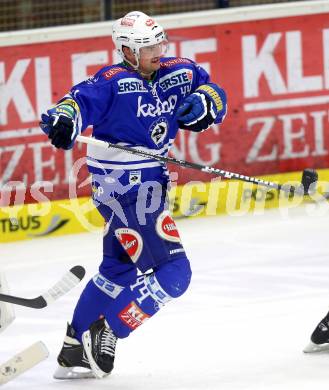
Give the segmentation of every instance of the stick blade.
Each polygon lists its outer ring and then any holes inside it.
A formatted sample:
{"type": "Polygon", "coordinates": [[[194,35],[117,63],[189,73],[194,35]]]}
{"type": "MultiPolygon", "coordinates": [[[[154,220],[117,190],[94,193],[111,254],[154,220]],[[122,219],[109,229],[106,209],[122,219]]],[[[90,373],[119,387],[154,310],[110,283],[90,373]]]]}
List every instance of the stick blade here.
{"type": "Polygon", "coordinates": [[[4,384],[14,379],[25,372],[33,367],[45,359],[49,356],[49,352],[47,348],[43,342],[38,341],[14,356],[0,366],[0,385],[4,384]]]}
{"type": "Polygon", "coordinates": [[[78,265],[73,267],[52,287],[46,292],[38,297],[29,299],[0,293],[0,301],[6,302],[27,307],[36,309],[40,309],[44,308],[67,293],[79,283],[83,278],[86,272],[82,266],[78,265]]]}
{"type": "Polygon", "coordinates": [[[315,186],[318,179],[318,173],[313,169],[306,169],[303,171],[301,183],[303,185],[304,193],[305,195],[309,194],[310,188],[311,187],[312,187],[311,190],[315,190],[315,186]]]}
{"type": "Polygon", "coordinates": [[[52,303],[67,293],[77,285],[83,278],[85,274],[85,270],[82,266],[78,265],[73,267],[63,276],[61,280],[56,283],[56,284],[41,296],[46,302],[46,306],[52,303]]]}
{"type": "Polygon", "coordinates": [[[85,275],[86,271],[85,271],[84,267],[80,266],[81,265],[76,265],[70,269],[70,272],[73,274],[81,281],[85,275]]]}

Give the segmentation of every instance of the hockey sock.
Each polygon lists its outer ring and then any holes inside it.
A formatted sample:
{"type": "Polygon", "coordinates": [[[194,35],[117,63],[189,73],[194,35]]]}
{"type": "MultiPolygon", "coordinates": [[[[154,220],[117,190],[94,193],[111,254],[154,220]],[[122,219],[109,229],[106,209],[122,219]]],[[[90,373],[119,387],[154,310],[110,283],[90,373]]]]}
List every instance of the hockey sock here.
{"type": "Polygon", "coordinates": [[[105,316],[115,335],[120,338],[126,337],[134,330],[155,314],[159,309],[172,299],[180,296],[185,292],[189,284],[191,276],[191,272],[188,260],[184,257],[162,265],[150,274],[137,277],[134,283],[124,287],[114,283],[106,279],[100,274],[96,275],[87,285],[80,298],[75,310],[72,325],[76,332],[78,339],[81,339],[81,335],[90,325],[90,324],[101,316],[105,316]]]}

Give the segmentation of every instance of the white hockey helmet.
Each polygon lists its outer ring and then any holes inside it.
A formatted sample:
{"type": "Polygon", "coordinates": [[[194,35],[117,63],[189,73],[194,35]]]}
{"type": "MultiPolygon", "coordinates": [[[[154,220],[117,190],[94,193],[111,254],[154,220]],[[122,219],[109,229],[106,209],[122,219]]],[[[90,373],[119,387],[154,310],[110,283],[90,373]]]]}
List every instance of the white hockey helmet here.
{"type": "Polygon", "coordinates": [[[167,48],[167,39],[163,27],[157,23],[154,19],[140,11],[131,11],[122,18],[115,21],[112,28],[112,38],[115,46],[119,54],[124,58],[125,58],[122,48],[124,46],[129,47],[132,51],[138,63],[140,55],[140,48],[151,48],[157,46],[162,43],[164,44],[160,54],[164,54],[167,48]]]}

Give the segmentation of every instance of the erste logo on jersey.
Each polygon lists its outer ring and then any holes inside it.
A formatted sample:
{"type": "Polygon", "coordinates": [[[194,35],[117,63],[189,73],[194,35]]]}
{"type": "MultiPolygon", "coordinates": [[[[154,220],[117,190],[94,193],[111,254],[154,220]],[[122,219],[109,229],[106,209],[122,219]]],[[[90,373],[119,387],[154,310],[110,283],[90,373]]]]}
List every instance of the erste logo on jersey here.
{"type": "Polygon", "coordinates": [[[126,79],[122,79],[118,80],[118,94],[122,94],[138,92],[147,92],[148,90],[144,87],[143,82],[143,81],[137,78],[124,78],[126,79]]]}
{"type": "Polygon", "coordinates": [[[143,242],[142,238],[138,232],[132,229],[128,228],[120,228],[115,230],[115,235],[118,240],[125,250],[130,257],[133,262],[137,261],[142,251],[143,247],[143,242]]]}
{"type": "Polygon", "coordinates": [[[157,146],[161,146],[166,138],[168,131],[169,124],[165,117],[160,117],[159,119],[153,122],[150,128],[150,135],[152,140],[157,146]]]}
{"type": "Polygon", "coordinates": [[[193,78],[193,74],[192,70],[183,68],[170,73],[166,75],[159,79],[159,85],[160,87],[164,92],[173,87],[179,86],[185,84],[192,84],[193,78]]]}
{"type": "Polygon", "coordinates": [[[156,224],[156,230],[160,237],[164,238],[164,239],[172,242],[179,243],[181,242],[179,234],[175,223],[173,219],[168,211],[164,211],[158,216],[156,224]]]}

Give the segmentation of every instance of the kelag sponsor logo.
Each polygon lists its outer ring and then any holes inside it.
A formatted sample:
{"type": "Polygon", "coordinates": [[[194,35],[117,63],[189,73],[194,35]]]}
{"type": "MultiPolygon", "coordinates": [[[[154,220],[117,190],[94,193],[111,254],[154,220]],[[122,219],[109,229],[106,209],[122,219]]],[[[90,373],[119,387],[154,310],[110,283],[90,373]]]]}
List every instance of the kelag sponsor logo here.
{"type": "Polygon", "coordinates": [[[173,114],[177,101],[177,95],[170,95],[167,99],[167,100],[162,101],[158,100],[156,106],[155,106],[151,103],[142,103],[142,96],[138,96],[138,104],[137,117],[154,117],[159,116],[163,114],[169,113],[171,115],[173,114]]]}

